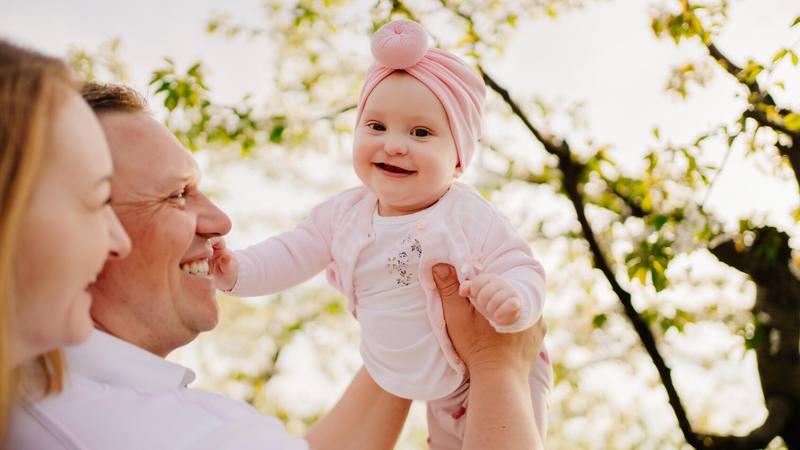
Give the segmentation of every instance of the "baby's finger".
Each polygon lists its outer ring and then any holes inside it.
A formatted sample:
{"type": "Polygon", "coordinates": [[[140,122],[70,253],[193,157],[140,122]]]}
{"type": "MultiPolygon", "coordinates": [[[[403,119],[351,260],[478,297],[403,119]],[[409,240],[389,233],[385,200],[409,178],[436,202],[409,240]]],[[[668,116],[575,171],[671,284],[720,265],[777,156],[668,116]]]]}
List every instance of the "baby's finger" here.
{"type": "Polygon", "coordinates": [[[505,302],[510,298],[514,297],[514,293],[508,289],[504,286],[500,286],[487,301],[486,306],[487,312],[490,314],[495,314],[498,308],[505,302]]]}
{"type": "Polygon", "coordinates": [[[497,319],[512,323],[518,319],[521,309],[521,303],[518,297],[511,297],[499,305],[494,313],[494,317],[497,319]]]}
{"type": "Polygon", "coordinates": [[[471,290],[472,282],[471,280],[467,280],[460,284],[459,290],[459,294],[463,297],[469,297],[470,295],[471,290]]]}
{"type": "Polygon", "coordinates": [[[227,251],[226,244],[223,237],[216,237],[209,239],[210,244],[211,243],[213,255],[215,257],[222,252],[227,251]]]}
{"type": "Polygon", "coordinates": [[[471,287],[471,291],[473,295],[479,295],[480,291],[488,284],[492,282],[493,278],[493,274],[483,274],[477,276],[469,281],[471,287]]]}
{"type": "Polygon", "coordinates": [[[480,304],[485,308],[487,307],[492,298],[493,298],[504,290],[504,286],[501,284],[490,282],[483,286],[483,288],[478,292],[476,296],[480,304]]]}

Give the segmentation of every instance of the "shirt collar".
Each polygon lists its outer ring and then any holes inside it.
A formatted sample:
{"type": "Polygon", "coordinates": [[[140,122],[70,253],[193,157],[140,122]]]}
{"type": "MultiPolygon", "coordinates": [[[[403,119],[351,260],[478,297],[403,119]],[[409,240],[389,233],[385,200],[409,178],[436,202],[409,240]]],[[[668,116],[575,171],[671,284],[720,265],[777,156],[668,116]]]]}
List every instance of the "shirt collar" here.
{"type": "Polygon", "coordinates": [[[102,383],[129,386],[155,392],[172,390],[176,388],[185,387],[195,379],[195,373],[186,367],[176,364],[102,331],[94,330],[88,340],[83,344],[65,349],[66,363],[68,372],[77,374],[102,383]]]}

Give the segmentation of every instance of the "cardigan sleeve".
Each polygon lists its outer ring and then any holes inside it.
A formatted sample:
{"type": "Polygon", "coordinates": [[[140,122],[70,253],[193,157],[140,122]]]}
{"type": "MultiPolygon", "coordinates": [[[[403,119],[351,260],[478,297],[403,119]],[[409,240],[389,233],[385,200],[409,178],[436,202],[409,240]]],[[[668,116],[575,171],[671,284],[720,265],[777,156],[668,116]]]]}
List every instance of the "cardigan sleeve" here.
{"type": "Polygon", "coordinates": [[[239,268],[236,284],[231,291],[232,296],[251,296],[266,295],[287,289],[309,279],[321,271],[330,263],[332,258],[330,248],[333,224],[337,214],[337,196],[312,209],[308,219],[292,230],[267,239],[242,250],[234,251],[239,268]]]}
{"type": "Polygon", "coordinates": [[[545,285],[545,274],[543,266],[533,255],[529,245],[525,240],[521,238],[508,221],[498,211],[493,211],[491,223],[488,229],[480,254],[480,260],[484,273],[493,273],[503,276],[517,291],[522,303],[522,310],[519,318],[516,323],[510,325],[502,326],[492,323],[493,327],[499,332],[509,333],[523,330],[533,325],[541,317],[544,303],[545,285]]]}

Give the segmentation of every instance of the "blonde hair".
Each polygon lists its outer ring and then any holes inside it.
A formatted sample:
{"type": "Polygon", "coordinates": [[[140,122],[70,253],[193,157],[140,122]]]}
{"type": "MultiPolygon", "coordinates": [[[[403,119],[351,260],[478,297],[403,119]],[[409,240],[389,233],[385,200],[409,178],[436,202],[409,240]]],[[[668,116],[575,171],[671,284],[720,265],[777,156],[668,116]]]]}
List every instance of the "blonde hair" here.
{"type": "MultiPolygon", "coordinates": [[[[4,433],[9,410],[18,382],[23,376],[21,367],[11,367],[10,318],[14,315],[13,300],[19,286],[14,286],[14,269],[17,259],[17,240],[21,222],[36,184],[45,155],[44,142],[48,124],[70,90],[78,91],[69,69],[61,60],[22,48],[0,39],[0,437],[4,433]]],[[[36,357],[35,366],[43,375],[41,390],[45,395],[61,391],[63,383],[63,356],[59,349],[36,357]]]]}

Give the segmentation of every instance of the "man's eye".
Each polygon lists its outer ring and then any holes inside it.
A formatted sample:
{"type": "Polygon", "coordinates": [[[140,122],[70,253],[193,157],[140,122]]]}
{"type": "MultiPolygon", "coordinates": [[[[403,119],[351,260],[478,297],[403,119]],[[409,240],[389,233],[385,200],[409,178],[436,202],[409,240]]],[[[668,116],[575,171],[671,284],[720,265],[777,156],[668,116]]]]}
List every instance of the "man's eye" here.
{"type": "Polygon", "coordinates": [[[184,200],[186,197],[186,192],[185,190],[181,190],[181,191],[175,193],[170,196],[169,198],[173,200],[184,200]]]}
{"type": "Polygon", "coordinates": [[[386,129],[382,124],[376,123],[370,123],[366,125],[369,128],[376,131],[386,131],[386,129]]]}
{"type": "Polygon", "coordinates": [[[412,135],[416,137],[426,137],[431,135],[432,134],[429,130],[422,128],[416,128],[412,130],[412,135]]]}

